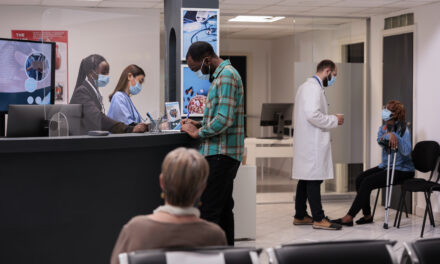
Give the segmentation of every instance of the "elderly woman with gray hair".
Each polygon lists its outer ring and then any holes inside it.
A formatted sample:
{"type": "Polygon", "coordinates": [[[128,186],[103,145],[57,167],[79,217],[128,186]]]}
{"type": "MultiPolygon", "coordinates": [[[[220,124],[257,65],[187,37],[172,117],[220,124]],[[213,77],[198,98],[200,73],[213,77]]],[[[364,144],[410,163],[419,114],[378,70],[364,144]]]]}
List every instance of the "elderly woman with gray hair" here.
{"type": "Polygon", "coordinates": [[[120,253],[129,252],[137,250],[166,248],[189,247],[212,246],[219,246],[227,244],[225,234],[220,227],[213,223],[200,219],[200,213],[198,209],[194,207],[204,190],[206,186],[209,169],[208,164],[204,157],[195,150],[183,148],[178,148],[169,153],[165,158],[162,164],[162,172],[160,176],[160,183],[165,201],[165,205],[159,207],[150,215],[137,216],[131,219],[123,228],[120,234],[113,251],[111,259],[112,264],[119,263],[118,256],[120,253]]]}

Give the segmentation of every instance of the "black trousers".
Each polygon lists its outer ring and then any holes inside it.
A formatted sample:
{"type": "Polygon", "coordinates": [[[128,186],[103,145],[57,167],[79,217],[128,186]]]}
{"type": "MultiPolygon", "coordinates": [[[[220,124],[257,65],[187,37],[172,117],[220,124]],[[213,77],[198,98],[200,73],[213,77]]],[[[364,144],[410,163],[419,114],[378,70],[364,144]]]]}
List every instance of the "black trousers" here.
{"type": "Polygon", "coordinates": [[[201,218],[219,225],[224,230],[227,239],[228,245],[234,245],[234,217],[233,213],[234,201],[232,196],[233,190],[233,183],[240,165],[240,162],[230,157],[224,155],[206,156],[210,168],[207,185],[205,190],[201,197],[201,201],[202,203],[200,208],[201,214],[201,218]]]}
{"type": "MultiPolygon", "coordinates": [[[[349,216],[355,217],[360,211],[362,209],[364,215],[371,215],[370,198],[371,193],[374,189],[386,187],[386,182],[387,172],[386,168],[382,169],[378,167],[374,167],[361,173],[356,179],[356,188],[357,194],[348,213],[349,216]]],[[[414,172],[408,171],[403,171],[395,170],[394,179],[393,185],[398,185],[402,183],[406,180],[414,177],[414,172]]]]}
{"type": "Polygon", "coordinates": [[[308,199],[311,210],[313,221],[319,222],[325,217],[324,212],[322,208],[321,198],[320,187],[323,181],[321,180],[305,181],[307,180],[299,180],[297,186],[295,204],[295,211],[296,209],[295,218],[303,219],[306,214],[307,207],[306,203],[308,199]]]}

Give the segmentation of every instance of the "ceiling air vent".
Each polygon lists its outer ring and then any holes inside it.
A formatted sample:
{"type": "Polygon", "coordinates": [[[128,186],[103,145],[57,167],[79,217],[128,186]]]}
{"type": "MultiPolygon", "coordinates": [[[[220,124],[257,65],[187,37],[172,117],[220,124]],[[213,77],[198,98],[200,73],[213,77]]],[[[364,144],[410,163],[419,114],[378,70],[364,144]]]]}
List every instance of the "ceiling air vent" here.
{"type": "Polygon", "coordinates": [[[385,24],[384,26],[385,30],[390,29],[414,25],[414,15],[413,13],[409,13],[407,14],[403,14],[398,16],[390,17],[385,19],[385,24]]]}

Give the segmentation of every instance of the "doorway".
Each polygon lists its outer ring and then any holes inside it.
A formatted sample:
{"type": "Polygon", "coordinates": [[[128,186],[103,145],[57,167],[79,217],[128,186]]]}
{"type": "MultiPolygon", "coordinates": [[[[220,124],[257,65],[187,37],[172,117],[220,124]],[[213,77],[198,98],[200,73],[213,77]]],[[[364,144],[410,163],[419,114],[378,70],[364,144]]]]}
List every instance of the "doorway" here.
{"type": "MultiPolygon", "coordinates": [[[[390,100],[398,100],[402,102],[406,111],[406,119],[409,131],[412,132],[413,104],[413,32],[396,35],[385,36],[383,40],[383,106],[390,100]]],[[[397,208],[400,195],[400,188],[395,188],[395,192],[393,189],[391,207],[395,209],[397,208]]],[[[411,194],[409,193],[406,198],[407,207],[411,212],[412,204],[411,194]]],[[[385,196],[385,192],[382,192],[382,202],[384,205],[385,196]]]]}

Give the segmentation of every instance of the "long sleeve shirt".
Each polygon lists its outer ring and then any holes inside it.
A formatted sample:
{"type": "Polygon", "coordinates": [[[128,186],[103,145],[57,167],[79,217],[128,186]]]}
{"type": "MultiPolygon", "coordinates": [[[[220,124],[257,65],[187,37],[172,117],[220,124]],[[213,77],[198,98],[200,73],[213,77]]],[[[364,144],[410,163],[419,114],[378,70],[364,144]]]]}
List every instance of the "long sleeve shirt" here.
{"type": "MultiPolygon", "coordinates": [[[[396,158],[396,164],[395,169],[401,171],[415,171],[411,156],[412,147],[411,144],[411,137],[409,129],[405,129],[405,131],[401,137],[399,131],[395,132],[391,132],[397,138],[398,142],[398,148],[396,158]]],[[[388,167],[388,154],[387,147],[382,146],[382,162],[378,167],[384,169],[388,167]]],[[[383,129],[384,125],[379,128],[377,139],[378,143],[382,138],[389,141],[389,137],[388,131],[383,129]]],[[[392,169],[393,163],[393,152],[392,152],[390,165],[392,169]]]]}
{"type": "Polygon", "coordinates": [[[214,79],[209,89],[203,117],[202,126],[199,130],[199,135],[202,139],[201,154],[207,156],[223,154],[241,162],[244,148],[244,92],[242,80],[238,72],[232,66],[229,60],[224,60],[217,68],[213,75],[214,79]]]}

